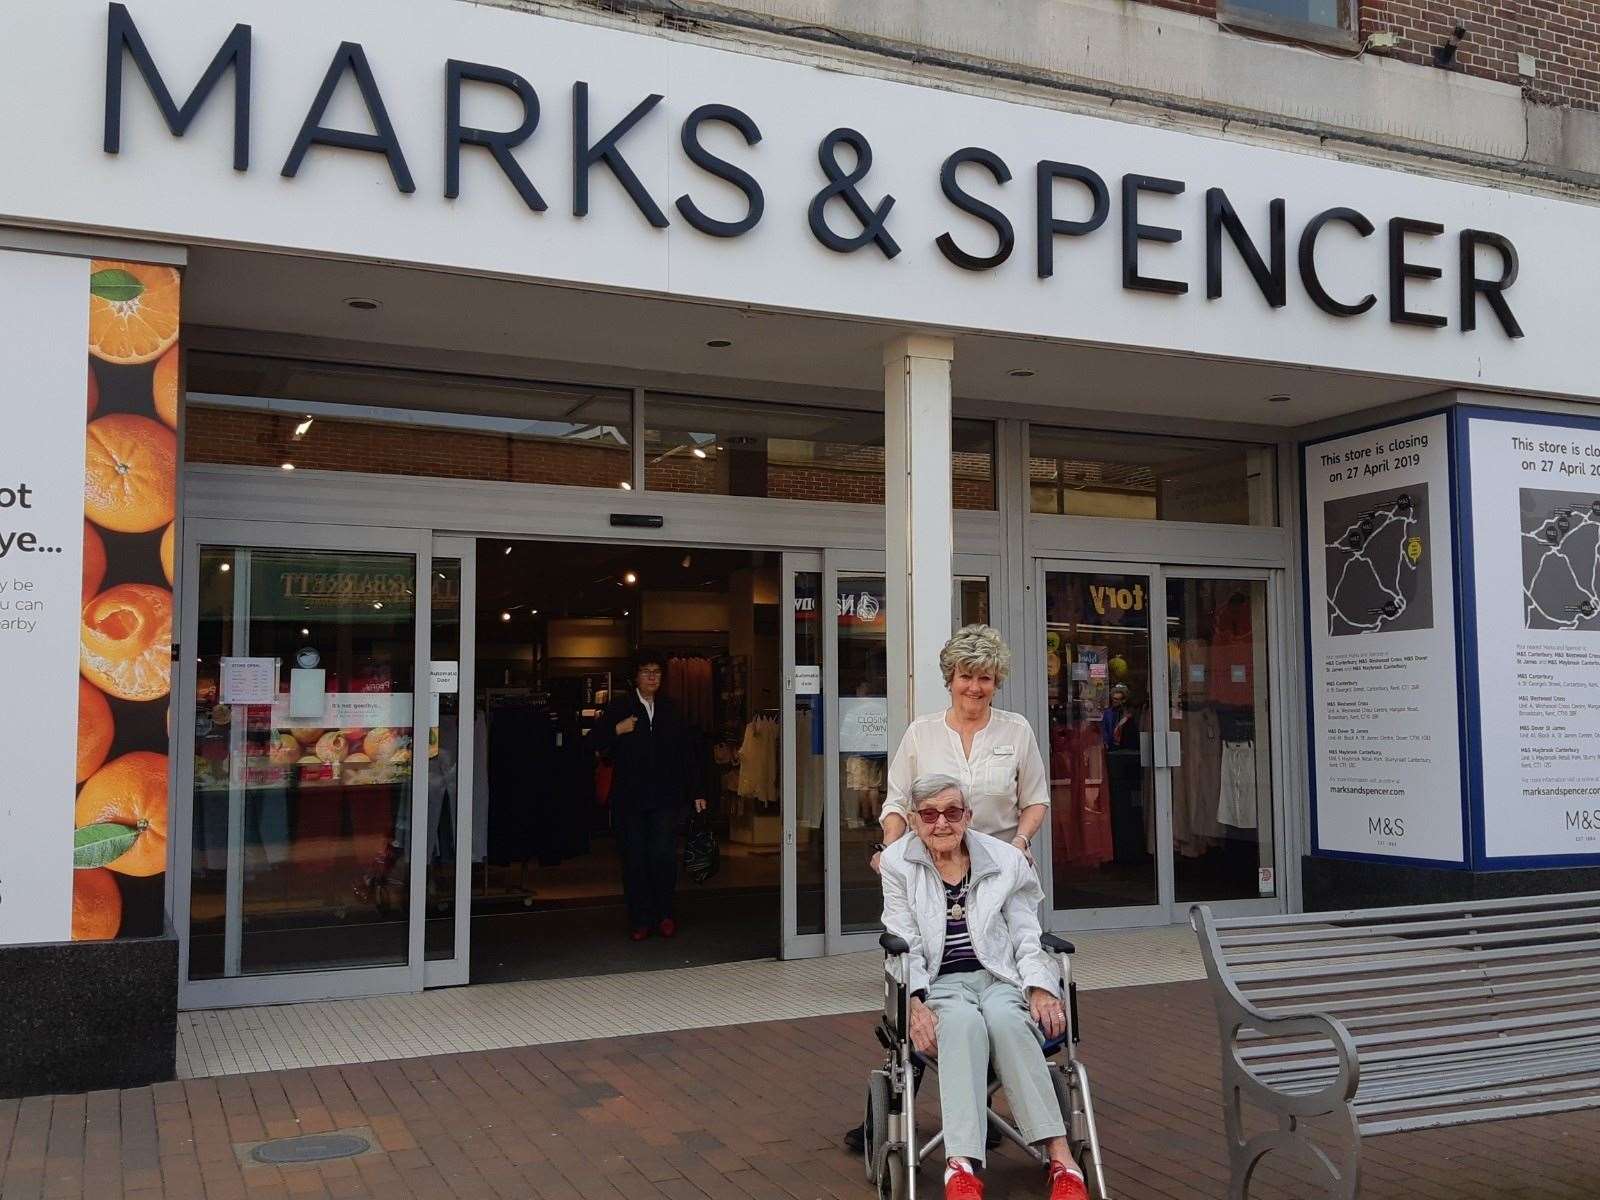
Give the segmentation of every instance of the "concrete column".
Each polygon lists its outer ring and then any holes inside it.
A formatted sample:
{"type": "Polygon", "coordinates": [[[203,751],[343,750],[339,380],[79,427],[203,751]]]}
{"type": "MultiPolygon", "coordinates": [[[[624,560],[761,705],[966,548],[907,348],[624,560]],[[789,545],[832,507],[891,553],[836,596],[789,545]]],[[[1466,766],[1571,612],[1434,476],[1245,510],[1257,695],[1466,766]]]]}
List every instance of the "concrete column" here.
{"type": "Polygon", "coordinates": [[[950,634],[952,615],[953,533],[951,459],[951,367],[954,343],[946,337],[912,334],[895,339],[885,347],[886,525],[886,608],[889,746],[892,752],[912,716],[945,708],[948,702],[938,665],[938,653],[950,634]]]}

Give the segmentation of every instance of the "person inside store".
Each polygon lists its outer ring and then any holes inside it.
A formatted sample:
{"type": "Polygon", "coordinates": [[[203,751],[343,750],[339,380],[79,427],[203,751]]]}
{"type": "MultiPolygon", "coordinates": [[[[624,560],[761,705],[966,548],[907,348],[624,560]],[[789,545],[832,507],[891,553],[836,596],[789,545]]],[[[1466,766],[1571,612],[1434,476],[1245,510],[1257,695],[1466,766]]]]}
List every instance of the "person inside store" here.
{"type": "Polygon", "coordinates": [[[910,1038],[920,1054],[937,1057],[944,1140],[946,1200],[982,1200],[986,1143],[988,1080],[991,1067],[1005,1092],[1016,1127],[1048,1157],[1048,1200],[1087,1200],[1085,1181],[1074,1161],[1041,1044],[1065,1033],[1066,1021],[1058,969],[1042,946],[1038,909],[1044,894],[1032,865],[1020,848],[971,828],[976,813],[960,780],[934,773],[917,777],[908,790],[913,835],[896,841],[882,856],[883,925],[909,944],[910,1038]]]}
{"type": "Polygon", "coordinates": [[[1030,722],[1019,714],[993,707],[993,699],[1009,672],[1012,654],[998,631],[989,625],[962,626],[943,646],[938,663],[951,701],[945,710],[916,717],[903,735],[887,775],[887,794],[880,815],[884,843],[874,847],[873,866],[878,867],[882,850],[907,834],[911,784],[919,775],[944,774],[959,780],[972,800],[972,829],[1009,843],[1030,858],[1033,839],[1044,823],[1050,801],[1048,774],[1030,722]]]}
{"type": "Polygon", "coordinates": [[[1111,687],[1108,706],[1101,713],[1101,732],[1106,754],[1110,797],[1114,862],[1121,864],[1136,864],[1148,858],[1143,809],[1143,766],[1141,761],[1139,713],[1132,701],[1129,686],[1120,682],[1111,687]]]}
{"type": "Polygon", "coordinates": [[[665,668],[665,656],[642,649],[635,654],[632,672],[634,688],[608,702],[591,735],[595,749],[609,755],[613,771],[608,799],[622,867],[622,882],[632,941],[642,942],[654,932],[671,939],[677,932],[674,904],[676,883],[678,834],[688,807],[702,813],[707,806],[701,790],[697,732],[670,699],[660,694],[665,668]]]}
{"type": "MultiPolygon", "coordinates": [[[[1009,844],[1031,860],[1031,844],[1049,812],[1050,795],[1047,772],[1031,724],[1019,714],[993,707],[993,698],[1009,672],[1012,654],[998,630],[985,624],[965,625],[946,641],[938,662],[951,701],[944,710],[915,718],[902,737],[887,775],[887,794],[879,817],[884,840],[872,848],[871,866],[879,871],[885,848],[908,836],[912,784],[918,776],[938,774],[959,780],[971,801],[971,829],[1009,844]]],[[[858,1125],[844,1134],[846,1147],[859,1151],[864,1134],[858,1125]]]]}

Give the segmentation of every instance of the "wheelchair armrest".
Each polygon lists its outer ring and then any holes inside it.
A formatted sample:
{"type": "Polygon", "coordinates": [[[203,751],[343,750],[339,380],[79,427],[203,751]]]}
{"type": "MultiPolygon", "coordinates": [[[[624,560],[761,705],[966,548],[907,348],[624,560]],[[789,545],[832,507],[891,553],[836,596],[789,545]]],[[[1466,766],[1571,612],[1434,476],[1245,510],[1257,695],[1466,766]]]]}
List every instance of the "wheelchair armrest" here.
{"type": "Polygon", "coordinates": [[[907,941],[894,933],[887,931],[880,935],[879,944],[888,955],[903,955],[909,953],[910,948],[907,941]]]}
{"type": "Polygon", "coordinates": [[[1075,946],[1072,942],[1053,933],[1042,933],[1040,940],[1041,945],[1046,951],[1071,955],[1075,953],[1075,946]]]}

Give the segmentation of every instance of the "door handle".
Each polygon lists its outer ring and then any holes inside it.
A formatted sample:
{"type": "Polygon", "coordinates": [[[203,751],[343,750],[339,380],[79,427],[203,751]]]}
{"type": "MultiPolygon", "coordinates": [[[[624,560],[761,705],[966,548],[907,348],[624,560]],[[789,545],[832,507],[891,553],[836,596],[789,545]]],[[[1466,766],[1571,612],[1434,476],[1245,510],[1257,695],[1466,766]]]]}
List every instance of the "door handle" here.
{"type": "Polygon", "coordinates": [[[1169,730],[1166,734],[1166,765],[1172,768],[1182,767],[1182,749],[1181,732],[1169,730]]]}

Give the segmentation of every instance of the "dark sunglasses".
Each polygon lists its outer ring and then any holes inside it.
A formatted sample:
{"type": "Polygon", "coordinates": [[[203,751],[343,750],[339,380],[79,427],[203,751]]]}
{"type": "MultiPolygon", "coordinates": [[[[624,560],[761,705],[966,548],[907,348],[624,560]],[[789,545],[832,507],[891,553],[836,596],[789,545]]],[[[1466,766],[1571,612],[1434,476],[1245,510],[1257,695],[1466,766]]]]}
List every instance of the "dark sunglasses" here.
{"type": "Polygon", "coordinates": [[[924,823],[933,826],[943,817],[951,826],[959,824],[966,819],[970,811],[967,807],[956,805],[942,810],[930,807],[922,808],[915,810],[918,818],[924,823]]]}

